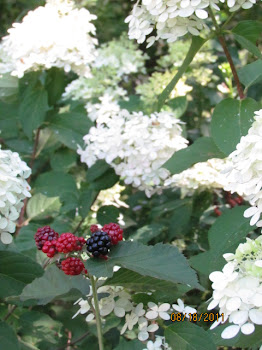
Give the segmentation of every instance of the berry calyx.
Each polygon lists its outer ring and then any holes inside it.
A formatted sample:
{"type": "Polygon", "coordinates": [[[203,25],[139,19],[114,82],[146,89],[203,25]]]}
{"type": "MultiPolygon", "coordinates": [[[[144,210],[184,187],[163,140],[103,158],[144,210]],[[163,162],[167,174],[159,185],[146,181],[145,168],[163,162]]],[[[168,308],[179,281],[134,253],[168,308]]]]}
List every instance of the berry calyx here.
{"type": "Polygon", "coordinates": [[[63,260],[61,264],[61,268],[67,276],[68,275],[79,275],[84,270],[85,274],[86,273],[88,272],[86,271],[83,263],[79,258],[73,257],[68,257],[67,259],[63,260]]]}
{"type": "Polygon", "coordinates": [[[118,242],[123,240],[123,231],[118,224],[114,223],[110,223],[103,226],[102,231],[106,232],[111,238],[111,242],[113,246],[114,245],[118,244],[118,242]]]}
{"type": "Polygon", "coordinates": [[[106,256],[108,253],[111,246],[111,238],[106,232],[100,231],[98,231],[93,234],[91,238],[90,238],[86,241],[87,247],[87,251],[91,253],[92,253],[93,257],[99,257],[106,256]]]}
{"type": "Polygon", "coordinates": [[[74,234],[70,233],[64,233],[57,239],[56,244],[56,248],[58,252],[63,253],[69,253],[74,251],[78,251],[82,249],[82,248],[85,243],[85,239],[82,237],[76,237],[74,234]]]}
{"type": "Polygon", "coordinates": [[[42,249],[43,252],[47,254],[46,255],[50,258],[51,258],[57,253],[56,244],[57,241],[55,240],[51,241],[46,241],[43,246],[42,249]]]}
{"type": "Polygon", "coordinates": [[[46,242],[49,241],[57,240],[59,236],[59,234],[52,229],[51,230],[50,226],[43,226],[45,227],[38,228],[36,233],[34,236],[35,242],[38,250],[41,250],[46,242]]]}
{"type": "Polygon", "coordinates": [[[91,225],[90,228],[90,230],[92,234],[98,231],[99,231],[99,229],[98,225],[91,225]]]}

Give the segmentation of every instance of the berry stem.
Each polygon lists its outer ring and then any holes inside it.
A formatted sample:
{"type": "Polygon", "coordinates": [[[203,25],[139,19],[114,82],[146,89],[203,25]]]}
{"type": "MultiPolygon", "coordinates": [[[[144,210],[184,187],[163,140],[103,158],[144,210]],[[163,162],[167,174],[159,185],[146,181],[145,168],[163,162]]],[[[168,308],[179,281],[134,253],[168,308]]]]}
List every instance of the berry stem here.
{"type": "MultiPolygon", "coordinates": [[[[24,224],[27,224],[27,221],[24,222],[24,218],[26,210],[28,199],[27,197],[24,201],[24,205],[23,206],[19,217],[17,226],[15,234],[16,237],[18,235],[21,228],[24,224]]],[[[31,155],[31,160],[29,165],[32,170],[36,158],[36,154],[39,141],[40,133],[40,128],[38,128],[36,132],[35,140],[34,145],[32,156],[31,155]]],[[[32,174],[31,174],[27,181],[29,185],[30,185],[32,177],[32,174]]]]}
{"type": "Polygon", "coordinates": [[[99,350],[104,350],[103,344],[102,325],[99,309],[98,298],[96,286],[96,282],[94,277],[89,273],[89,276],[91,283],[93,294],[94,301],[95,307],[96,325],[97,329],[97,333],[99,345],[99,350]]]}
{"type": "Polygon", "coordinates": [[[218,38],[219,41],[222,47],[229,64],[235,81],[239,97],[241,100],[245,98],[245,95],[240,82],[234,63],[229,51],[225,40],[223,35],[221,34],[221,30],[218,24],[211,8],[209,10],[210,16],[212,20],[215,27],[218,38]]]}

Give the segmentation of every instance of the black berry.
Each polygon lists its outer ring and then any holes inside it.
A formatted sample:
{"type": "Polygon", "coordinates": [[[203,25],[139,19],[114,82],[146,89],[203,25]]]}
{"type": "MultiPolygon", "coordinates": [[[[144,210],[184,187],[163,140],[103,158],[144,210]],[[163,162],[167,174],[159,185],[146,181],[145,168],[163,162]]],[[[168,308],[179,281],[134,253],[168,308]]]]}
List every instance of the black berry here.
{"type": "Polygon", "coordinates": [[[91,238],[90,238],[86,241],[87,247],[87,251],[91,253],[95,257],[105,256],[108,254],[109,250],[111,247],[111,238],[106,232],[100,231],[98,231],[93,234],[91,238]]]}

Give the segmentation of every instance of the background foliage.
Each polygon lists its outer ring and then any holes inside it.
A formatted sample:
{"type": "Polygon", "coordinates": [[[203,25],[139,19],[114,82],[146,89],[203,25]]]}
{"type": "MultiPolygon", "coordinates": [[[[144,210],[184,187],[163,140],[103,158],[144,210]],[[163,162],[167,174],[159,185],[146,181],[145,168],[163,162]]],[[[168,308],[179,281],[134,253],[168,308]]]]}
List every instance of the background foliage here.
{"type": "MultiPolygon", "coordinates": [[[[108,262],[87,261],[88,270],[98,277],[108,277],[107,284],[124,286],[136,292],[145,292],[154,285],[153,302],[174,302],[178,297],[182,297],[201,312],[205,312],[211,292],[208,276],[211,271],[222,269],[224,263],[223,254],[234,250],[247,236],[256,237],[259,232],[249,226],[249,221],[243,217],[245,205],[231,209],[224,194],[219,197],[215,192],[206,191],[181,199],[180,192],[167,190],[149,199],[145,194],[126,185],[103,160],[88,169],[81,163],[76,153],[77,145],[83,145],[82,138],[94,123],[87,117],[83,102],[63,101],[61,97],[67,84],[77,77],[73,74],[67,74],[55,68],[45,72],[29,73],[19,80],[4,75],[0,80],[0,123],[2,148],[18,152],[33,169],[31,181],[32,197],[28,202],[24,221],[13,243],[7,247],[0,243],[0,315],[2,319],[0,326],[1,349],[18,350],[66,349],[68,340],[75,344],[75,349],[97,349],[95,326],[86,324],[84,317],[71,320],[78,307],[73,305],[76,300],[89,292],[89,286],[81,276],[67,277],[54,265],[43,271],[44,255],[36,250],[33,236],[37,228],[47,224],[59,232],[77,232],[79,236],[86,236],[90,225],[97,222],[103,224],[116,221],[120,216],[125,224],[125,238],[128,242],[120,243],[108,262]],[[123,187],[119,200],[127,205],[106,204],[101,200],[92,205],[100,191],[110,188],[119,182],[123,187]],[[218,202],[223,213],[218,219],[213,210],[218,202]],[[114,264],[124,267],[113,275],[114,264]],[[37,148],[34,141],[36,133],[40,133],[37,148]]],[[[186,92],[181,94],[181,89],[166,101],[164,108],[170,108],[185,123],[184,134],[191,144],[188,148],[178,152],[164,165],[173,173],[179,173],[196,163],[213,157],[223,158],[233,151],[241,136],[246,134],[252,122],[253,112],[261,107],[262,77],[260,13],[255,6],[251,10],[238,12],[230,23],[227,37],[230,52],[236,64],[241,82],[245,88],[246,98],[241,101],[236,99],[237,93],[227,61],[217,39],[210,40],[196,57],[183,76],[186,92]]],[[[131,97],[129,102],[121,101],[126,109],[149,111],[153,104],[158,105],[157,97],[171,80],[184,60],[190,45],[190,39],[186,37],[169,46],[163,41],[146,51],[150,58],[146,62],[146,74],[139,74],[126,83],[125,87],[131,97]]],[[[256,348],[260,345],[262,334],[261,328],[247,338],[242,335],[230,340],[224,340],[220,337],[222,326],[210,332],[209,324],[201,321],[196,324],[186,323],[170,323],[165,331],[166,340],[175,349],[215,349],[219,347],[256,348]]],[[[77,2],[97,15],[96,25],[99,42],[103,43],[118,37],[128,28],[124,21],[131,8],[130,1],[83,0],[77,2]]],[[[4,35],[13,22],[20,20],[26,12],[44,2],[4,0],[0,5],[0,33],[4,35]]],[[[109,318],[104,328],[106,349],[143,349],[133,333],[129,334],[131,341],[121,339],[115,320],[109,318]]],[[[221,20],[226,19],[228,14],[221,10],[221,20]]],[[[162,96],[163,102],[169,96],[162,96]]]]}

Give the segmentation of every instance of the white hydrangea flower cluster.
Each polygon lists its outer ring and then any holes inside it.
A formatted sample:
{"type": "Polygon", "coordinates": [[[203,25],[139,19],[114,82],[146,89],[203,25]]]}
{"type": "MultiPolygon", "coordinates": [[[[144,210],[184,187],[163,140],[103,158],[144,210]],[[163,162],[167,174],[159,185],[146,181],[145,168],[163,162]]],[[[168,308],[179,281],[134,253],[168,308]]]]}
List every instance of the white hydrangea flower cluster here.
{"type": "Polygon", "coordinates": [[[12,241],[12,237],[11,233],[14,233],[16,228],[16,221],[23,206],[23,200],[27,197],[31,197],[30,192],[30,187],[25,179],[29,177],[31,173],[31,169],[27,166],[25,162],[20,159],[18,153],[0,149],[0,220],[0,237],[3,244],[10,244],[12,241]]]}
{"type": "Polygon", "coordinates": [[[262,161],[261,157],[262,147],[262,109],[255,112],[254,122],[249,130],[247,135],[242,137],[234,152],[230,154],[229,159],[231,162],[231,166],[226,171],[228,183],[225,189],[232,192],[236,192],[250,202],[252,206],[244,212],[244,217],[251,217],[250,226],[255,224],[259,227],[262,227],[262,220],[259,220],[262,210],[262,182],[261,178],[262,174],[262,161]]]}
{"type": "MultiPolygon", "coordinates": [[[[134,6],[131,15],[128,16],[125,21],[129,24],[129,39],[136,39],[138,43],[143,43],[148,35],[152,33],[155,28],[157,33],[156,36],[152,35],[147,40],[148,44],[147,47],[151,46],[157,39],[167,39],[168,42],[174,42],[180,37],[188,33],[195,35],[199,35],[201,30],[206,26],[204,21],[208,16],[208,6],[219,11],[220,9],[217,4],[220,2],[224,2],[224,0],[142,0],[138,0],[134,6]]],[[[252,7],[256,0],[227,0],[227,4],[230,8],[230,11],[235,11],[240,8],[248,8],[252,7]]]]}
{"type": "Polygon", "coordinates": [[[121,78],[121,77],[140,72],[145,74],[145,60],[150,58],[140,50],[139,50],[137,45],[129,40],[127,35],[123,34],[119,39],[115,39],[107,43],[103,44],[98,49],[98,54],[93,66],[98,69],[102,67],[108,67],[115,70],[117,76],[121,78]]]}
{"type": "Polygon", "coordinates": [[[126,100],[127,91],[119,86],[120,83],[127,80],[130,74],[145,73],[145,60],[149,57],[138,49],[138,45],[129,41],[127,35],[124,34],[119,38],[102,45],[97,50],[97,58],[92,64],[91,72],[92,76],[88,78],[80,77],[69,84],[66,88],[62,98],[66,99],[81,100],[87,102],[86,107],[89,117],[93,122],[96,118],[93,112],[99,104],[90,102],[91,99],[117,101],[121,98],[126,100]]]}
{"type": "Polygon", "coordinates": [[[166,187],[170,187],[181,188],[182,197],[193,194],[196,189],[202,191],[208,189],[216,189],[225,188],[227,184],[227,179],[225,175],[221,172],[227,167],[229,163],[229,159],[222,159],[214,158],[204,162],[196,163],[194,166],[178,174],[176,174],[166,180],[164,184],[166,187]]]}
{"type": "Polygon", "coordinates": [[[155,339],[157,340],[153,341],[151,340],[147,342],[147,347],[144,349],[142,350],[172,350],[172,348],[166,343],[165,338],[164,336],[155,336],[155,339]]]}
{"type": "Polygon", "coordinates": [[[162,188],[163,182],[169,175],[168,171],[161,167],[171,156],[174,152],[187,147],[188,142],[182,135],[181,121],[173,117],[172,112],[164,112],[154,113],[149,116],[145,115],[141,112],[135,112],[131,113],[119,107],[118,110],[111,113],[110,117],[103,115],[97,119],[97,126],[90,129],[88,134],[83,138],[86,144],[86,149],[77,149],[82,161],[90,167],[99,159],[103,159],[114,168],[115,172],[123,178],[126,184],[131,184],[143,191],[150,197],[154,192],[161,192],[162,188]]]}
{"type": "MultiPolygon", "coordinates": [[[[148,308],[144,309],[143,303],[135,304],[132,300],[131,294],[123,289],[121,286],[103,286],[97,289],[97,293],[103,293],[109,295],[99,300],[99,309],[102,319],[112,313],[119,318],[125,318],[125,322],[120,333],[124,334],[127,330],[131,331],[136,325],[138,326],[137,333],[138,339],[143,342],[148,340],[151,332],[152,333],[156,332],[159,328],[157,321],[159,319],[166,320],[170,320],[170,313],[175,312],[184,313],[188,319],[190,313],[197,313],[196,309],[185,305],[181,299],[178,299],[178,304],[173,304],[172,306],[168,303],[164,303],[158,305],[152,302],[148,302],[148,308]]],[[[79,304],[80,308],[73,317],[73,318],[80,314],[84,314],[88,313],[86,320],[88,322],[92,321],[95,317],[91,307],[90,302],[94,308],[92,297],[93,294],[91,289],[87,300],[80,299],[74,304],[79,304]]],[[[147,349],[155,349],[159,348],[159,344],[163,345],[164,349],[170,349],[168,345],[164,342],[164,337],[159,337],[160,340],[155,341],[157,342],[147,341],[147,349]]]]}
{"type": "MultiPolygon", "coordinates": [[[[14,23],[12,27],[8,31],[8,35],[4,37],[0,45],[2,53],[7,65],[11,68],[11,74],[20,78],[27,72],[42,69],[49,69],[53,67],[63,68],[68,73],[71,69],[78,74],[87,76],[90,75],[90,63],[96,58],[96,50],[97,40],[93,36],[95,33],[95,27],[90,21],[96,19],[96,16],[91,14],[88,10],[83,8],[79,9],[75,8],[74,2],[70,0],[47,0],[46,6],[40,6],[33,11],[29,11],[27,15],[23,18],[22,23],[14,23]]],[[[0,67],[4,69],[3,63],[0,67]]]]}
{"type": "Polygon", "coordinates": [[[262,236],[259,236],[256,240],[247,239],[246,243],[240,244],[236,250],[235,254],[230,253],[224,254],[224,258],[228,261],[221,272],[219,271],[212,272],[209,277],[212,282],[213,294],[213,299],[209,305],[208,310],[214,309],[218,305],[221,316],[211,327],[211,330],[221,323],[228,321],[233,324],[225,328],[221,335],[225,339],[234,338],[240,331],[247,336],[255,331],[255,325],[262,325],[262,236]]]}

